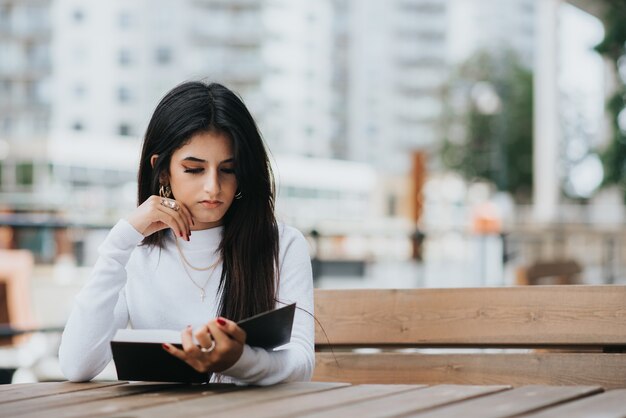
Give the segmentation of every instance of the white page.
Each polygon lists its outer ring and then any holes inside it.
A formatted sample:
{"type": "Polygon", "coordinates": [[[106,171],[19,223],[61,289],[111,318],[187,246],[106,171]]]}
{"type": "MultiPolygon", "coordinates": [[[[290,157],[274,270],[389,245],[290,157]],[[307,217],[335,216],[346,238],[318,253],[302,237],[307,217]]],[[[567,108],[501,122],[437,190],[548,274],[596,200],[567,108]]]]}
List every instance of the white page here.
{"type": "Polygon", "coordinates": [[[159,343],[181,344],[181,331],[159,329],[118,329],[112,341],[127,342],[159,343]]]}

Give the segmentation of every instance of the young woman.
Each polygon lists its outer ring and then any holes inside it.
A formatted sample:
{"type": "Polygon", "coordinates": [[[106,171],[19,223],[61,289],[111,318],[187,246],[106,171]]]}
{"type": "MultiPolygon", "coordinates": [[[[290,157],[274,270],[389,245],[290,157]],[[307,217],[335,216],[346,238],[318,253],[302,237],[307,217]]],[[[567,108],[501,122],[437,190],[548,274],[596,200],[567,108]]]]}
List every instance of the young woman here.
{"type": "Polygon", "coordinates": [[[274,214],[274,183],[266,150],[253,118],[241,100],[223,85],[187,82],[171,90],[157,106],[147,128],[139,168],[137,209],[114,226],[99,249],[99,257],[88,282],[78,295],[64,332],[59,352],[61,370],[70,381],[86,381],[96,376],[111,360],[110,342],[117,329],[130,327],[140,329],[182,329],[183,350],[165,343],[162,348],[202,372],[213,373],[212,381],[267,385],[285,381],[310,380],[314,366],[314,332],[313,313],[313,293],[310,257],[305,239],[296,229],[276,222],[274,214]],[[297,302],[291,341],[284,350],[270,351],[246,345],[246,335],[235,323],[240,319],[293,302],[297,302]]]}

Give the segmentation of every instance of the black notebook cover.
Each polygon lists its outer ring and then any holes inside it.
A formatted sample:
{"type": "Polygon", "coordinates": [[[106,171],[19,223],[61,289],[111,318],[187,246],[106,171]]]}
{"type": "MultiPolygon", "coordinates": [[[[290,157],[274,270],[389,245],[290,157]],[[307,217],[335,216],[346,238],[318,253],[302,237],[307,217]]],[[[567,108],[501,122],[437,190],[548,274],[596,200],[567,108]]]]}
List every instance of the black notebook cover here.
{"type": "MultiPolygon", "coordinates": [[[[171,343],[182,349],[180,342],[180,332],[167,330],[119,330],[111,342],[112,353],[119,380],[130,380],[197,383],[208,382],[209,374],[198,372],[186,363],[166,352],[162,347],[162,343],[171,343]],[[141,341],[142,335],[146,332],[153,334],[149,342],[141,341]],[[162,336],[162,340],[154,342],[154,335],[162,336]]],[[[241,321],[237,324],[247,333],[246,344],[267,349],[271,349],[285,344],[290,341],[295,310],[295,303],[277,309],[262,313],[241,321]]]]}

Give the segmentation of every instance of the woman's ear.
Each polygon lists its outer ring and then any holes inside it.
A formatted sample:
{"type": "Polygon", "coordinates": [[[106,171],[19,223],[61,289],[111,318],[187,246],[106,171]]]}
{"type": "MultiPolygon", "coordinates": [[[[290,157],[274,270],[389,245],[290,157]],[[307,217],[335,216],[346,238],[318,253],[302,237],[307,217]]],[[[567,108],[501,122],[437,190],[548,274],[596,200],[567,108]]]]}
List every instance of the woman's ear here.
{"type": "MultiPolygon", "coordinates": [[[[160,175],[159,178],[159,182],[164,185],[164,184],[168,184],[168,180],[169,180],[168,176],[168,172],[165,170],[163,170],[160,175]]],[[[159,156],[158,154],[153,154],[150,158],[150,163],[153,169],[159,156]]]]}

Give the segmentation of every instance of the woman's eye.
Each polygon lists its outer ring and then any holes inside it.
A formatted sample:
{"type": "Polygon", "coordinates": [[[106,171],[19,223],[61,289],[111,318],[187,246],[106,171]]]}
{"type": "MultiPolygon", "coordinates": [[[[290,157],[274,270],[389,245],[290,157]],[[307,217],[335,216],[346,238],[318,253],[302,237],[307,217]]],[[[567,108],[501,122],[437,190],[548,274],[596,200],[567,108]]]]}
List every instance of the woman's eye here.
{"type": "Polygon", "coordinates": [[[236,171],[234,169],[230,168],[223,168],[221,171],[228,174],[232,174],[236,171]]]}
{"type": "Polygon", "coordinates": [[[184,172],[187,173],[195,174],[199,173],[204,169],[200,168],[185,168],[184,172]]]}

